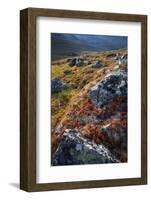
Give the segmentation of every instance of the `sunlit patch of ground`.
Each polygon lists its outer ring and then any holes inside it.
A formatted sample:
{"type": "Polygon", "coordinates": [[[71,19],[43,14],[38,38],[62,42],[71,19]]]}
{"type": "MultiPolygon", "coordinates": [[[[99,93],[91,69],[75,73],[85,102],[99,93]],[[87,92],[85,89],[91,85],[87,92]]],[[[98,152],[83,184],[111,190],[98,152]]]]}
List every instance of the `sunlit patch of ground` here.
{"type": "MultiPolygon", "coordinates": [[[[123,97],[114,99],[110,104],[101,108],[96,108],[92,103],[90,98],[88,94],[91,87],[93,87],[98,81],[102,80],[105,76],[114,71],[121,69],[125,69],[128,67],[125,65],[119,65],[115,59],[111,59],[107,56],[112,53],[116,53],[120,52],[122,55],[128,51],[125,48],[120,50],[100,53],[99,52],[93,53],[85,53],[80,56],[92,61],[101,60],[104,66],[101,68],[92,68],[92,64],[84,66],[78,67],[70,67],[66,59],[58,61],[52,63],[51,70],[51,75],[52,79],[58,78],[64,82],[68,87],[68,88],[57,93],[52,93],[51,104],[51,124],[52,130],[51,134],[52,148],[52,153],[55,151],[61,139],[62,135],[66,129],[74,129],[79,131],[85,137],[89,138],[99,144],[103,143],[104,144],[114,151],[114,145],[121,145],[117,142],[114,144],[106,137],[105,131],[107,127],[114,130],[121,128],[127,131],[127,98],[123,97]],[[124,108],[122,112],[118,110],[119,106],[122,102],[124,104],[124,108]]],[[[123,162],[127,161],[127,156],[124,152],[120,155],[116,152],[118,158],[123,162]]]]}

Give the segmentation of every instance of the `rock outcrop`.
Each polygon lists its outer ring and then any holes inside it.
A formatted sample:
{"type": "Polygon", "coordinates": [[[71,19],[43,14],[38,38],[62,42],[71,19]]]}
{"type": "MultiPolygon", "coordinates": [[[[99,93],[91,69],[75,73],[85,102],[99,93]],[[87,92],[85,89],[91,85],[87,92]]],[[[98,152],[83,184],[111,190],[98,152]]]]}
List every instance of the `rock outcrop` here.
{"type": "Polygon", "coordinates": [[[56,69],[56,65],[53,66],[55,75],[59,79],[54,79],[52,83],[52,94],[58,92],[58,94],[54,94],[51,111],[52,116],[51,125],[51,142],[52,146],[51,157],[51,163],[53,166],[66,165],[93,164],[127,162],[128,160],[128,149],[127,116],[127,50],[120,50],[111,52],[90,54],[75,56],[67,59],[57,66],[57,71],[56,69]],[[66,87],[68,91],[64,91],[66,87]]]}
{"type": "Polygon", "coordinates": [[[121,58],[121,64],[123,64],[127,65],[128,61],[128,57],[126,53],[125,56],[124,54],[121,58]]]}
{"type": "Polygon", "coordinates": [[[63,82],[62,80],[55,78],[57,79],[53,79],[51,82],[51,92],[54,93],[61,92],[62,90],[67,88],[67,87],[63,82]]]}
{"type": "Polygon", "coordinates": [[[75,67],[79,67],[91,64],[91,61],[83,59],[84,58],[72,58],[74,59],[69,59],[67,60],[69,64],[70,67],[77,66],[75,67]]]}
{"type": "Polygon", "coordinates": [[[119,161],[104,145],[100,144],[98,145],[92,141],[88,139],[83,137],[78,131],[74,130],[66,130],[58,147],[56,151],[53,155],[51,161],[52,159],[52,164],[53,166],[62,165],[71,165],[90,164],[110,163],[118,163],[119,161]]]}
{"type": "Polygon", "coordinates": [[[101,107],[109,103],[116,97],[123,96],[127,96],[127,72],[126,72],[123,70],[120,70],[113,72],[109,74],[102,80],[98,82],[95,86],[90,89],[89,95],[93,104],[98,107],[101,107]]]}
{"type": "Polygon", "coordinates": [[[95,62],[92,66],[92,68],[100,68],[104,66],[102,62],[99,60],[95,61],[95,62]]]}
{"type": "Polygon", "coordinates": [[[71,67],[75,66],[76,62],[76,58],[72,58],[74,59],[70,59],[69,62],[69,66],[71,67]]]}

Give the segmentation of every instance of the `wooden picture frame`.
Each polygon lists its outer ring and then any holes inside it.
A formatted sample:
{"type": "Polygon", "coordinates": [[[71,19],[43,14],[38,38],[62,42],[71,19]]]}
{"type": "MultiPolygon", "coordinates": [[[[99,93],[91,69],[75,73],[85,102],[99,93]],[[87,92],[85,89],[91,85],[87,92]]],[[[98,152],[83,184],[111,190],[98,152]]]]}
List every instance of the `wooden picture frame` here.
{"type": "Polygon", "coordinates": [[[116,186],[136,185],[147,184],[147,15],[123,14],[114,13],[92,12],[84,11],[62,10],[49,9],[33,8],[28,8],[20,11],[20,17],[20,189],[31,192],[36,191],[59,190],[70,189],[93,188],[116,186]],[[141,23],[141,177],[139,178],[112,179],[108,180],[95,180],[70,182],[48,183],[36,183],[36,18],[40,16],[49,17],[55,17],[79,19],[83,20],[87,19],[92,20],[116,21],[139,22],[141,23]]]}

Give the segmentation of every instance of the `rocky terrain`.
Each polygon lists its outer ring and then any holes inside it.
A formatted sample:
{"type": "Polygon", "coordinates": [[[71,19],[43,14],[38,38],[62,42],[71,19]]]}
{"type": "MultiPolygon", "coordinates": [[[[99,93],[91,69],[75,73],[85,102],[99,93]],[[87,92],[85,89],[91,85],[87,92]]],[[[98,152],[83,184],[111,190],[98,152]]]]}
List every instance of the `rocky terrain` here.
{"type": "Polygon", "coordinates": [[[120,49],[116,50],[99,52],[84,52],[77,56],[71,55],[70,57],[52,62],[52,67],[51,74],[52,78],[51,83],[51,142],[52,146],[51,153],[51,165],[69,165],[86,164],[109,163],[127,162],[127,49],[120,49]]]}
{"type": "Polygon", "coordinates": [[[102,144],[97,144],[89,139],[83,137],[80,133],[75,130],[70,130],[66,129],[65,133],[63,135],[62,140],[59,145],[55,153],[54,153],[52,161],[53,165],[68,165],[85,164],[85,163],[89,164],[108,163],[112,163],[119,162],[113,154],[102,144]]]}

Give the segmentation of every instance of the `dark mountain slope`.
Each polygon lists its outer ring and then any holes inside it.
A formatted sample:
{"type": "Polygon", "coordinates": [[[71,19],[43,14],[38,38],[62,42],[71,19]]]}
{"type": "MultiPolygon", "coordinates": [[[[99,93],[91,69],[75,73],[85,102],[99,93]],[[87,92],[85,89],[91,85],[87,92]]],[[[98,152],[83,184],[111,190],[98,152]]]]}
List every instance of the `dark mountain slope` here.
{"type": "Polygon", "coordinates": [[[72,34],[68,34],[52,33],[51,36],[51,53],[52,61],[55,60],[59,59],[64,58],[72,54],[79,54],[83,51],[101,51],[112,50],[120,48],[124,48],[127,47],[127,37],[123,36],[106,36],[92,35],[72,34]]]}

